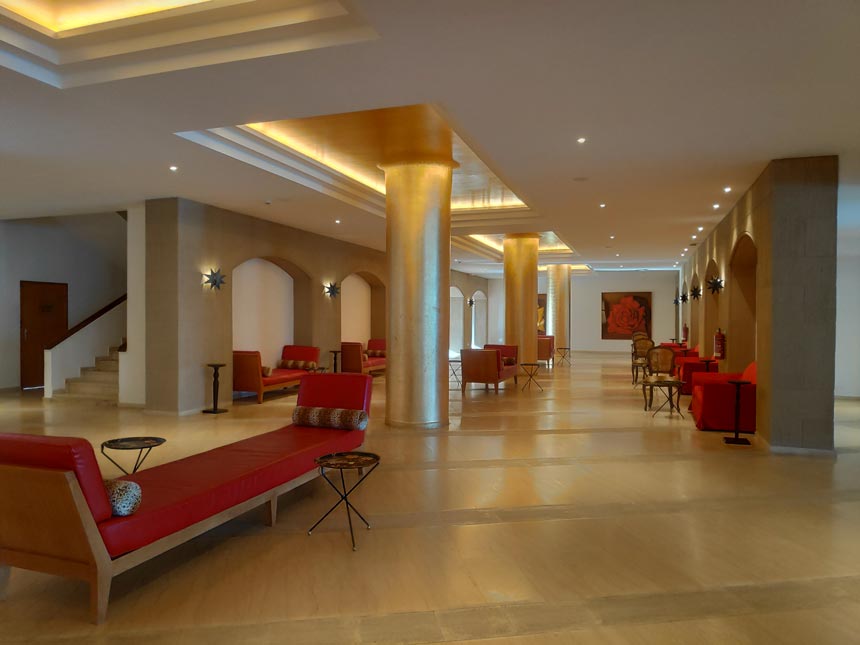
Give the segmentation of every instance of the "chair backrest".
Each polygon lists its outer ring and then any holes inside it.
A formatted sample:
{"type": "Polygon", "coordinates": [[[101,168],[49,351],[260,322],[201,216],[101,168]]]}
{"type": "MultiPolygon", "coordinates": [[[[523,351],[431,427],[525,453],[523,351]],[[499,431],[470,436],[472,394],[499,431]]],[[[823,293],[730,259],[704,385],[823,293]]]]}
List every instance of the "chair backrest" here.
{"type": "Polygon", "coordinates": [[[742,374],[741,380],[749,381],[754,384],[758,383],[757,382],[757,367],[756,362],[752,362],[745,368],[742,374]]]}
{"type": "Polygon", "coordinates": [[[365,374],[309,374],[301,379],[296,405],[314,407],[339,408],[370,411],[370,407],[372,387],[372,378],[365,374]]]}
{"type": "Polygon", "coordinates": [[[381,339],[377,338],[378,339],[369,339],[367,343],[367,350],[386,351],[386,339],[382,338],[381,339]]]}
{"type": "Polygon", "coordinates": [[[364,355],[364,348],[362,343],[354,342],[341,342],[341,372],[362,373],[363,369],[364,355]]]}
{"type": "Polygon", "coordinates": [[[500,350],[496,349],[460,349],[461,361],[461,377],[464,381],[473,382],[491,382],[497,380],[502,369],[502,358],[500,350]]]}
{"type": "Polygon", "coordinates": [[[320,349],[317,347],[293,345],[285,345],[282,350],[281,360],[288,360],[313,362],[319,365],[320,357],[320,349]]]}
{"type": "Polygon", "coordinates": [[[67,471],[72,471],[75,475],[96,523],[109,519],[112,514],[111,507],[92,445],[85,439],[72,437],[44,436],[4,433],[0,435],[0,464],[67,471]]]}
{"type": "Polygon", "coordinates": [[[649,350],[654,347],[654,341],[649,338],[640,338],[633,341],[633,353],[635,358],[645,358],[649,350]]]}
{"type": "Polygon", "coordinates": [[[485,344],[483,349],[488,350],[499,350],[502,358],[512,358],[518,363],[518,345],[489,344],[485,344]]]}
{"type": "Polygon", "coordinates": [[[672,348],[662,347],[653,347],[647,351],[646,358],[646,368],[649,374],[655,375],[658,374],[671,374],[674,372],[675,358],[675,353],[672,348]]]}
{"type": "Polygon", "coordinates": [[[635,342],[637,339],[642,338],[649,338],[647,332],[641,331],[634,331],[631,336],[632,341],[635,342]]]}
{"type": "Polygon", "coordinates": [[[262,386],[262,365],[261,356],[259,351],[233,351],[233,391],[239,391],[256,392],[261,390],[262,386]]]}
{"type": "Polygon", "coordinates": [[[538,355],[537,353],[538,360],[551,360],[553,356],[553,349],[554,337],[550,336],[539,336],[538,339],[538,355]]]}

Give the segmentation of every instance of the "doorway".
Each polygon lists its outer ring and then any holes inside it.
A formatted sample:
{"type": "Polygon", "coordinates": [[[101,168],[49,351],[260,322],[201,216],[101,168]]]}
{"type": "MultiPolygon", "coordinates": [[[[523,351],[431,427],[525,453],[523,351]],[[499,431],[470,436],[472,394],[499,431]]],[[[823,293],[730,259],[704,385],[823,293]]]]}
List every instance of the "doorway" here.
{"type": "Polygon", "coordinates": [[[20,383],[22,389],[44,387],[44,350],[52,347],[62,339],[68,330],[68,283],[59,283],[20,281],[20,383]]]}

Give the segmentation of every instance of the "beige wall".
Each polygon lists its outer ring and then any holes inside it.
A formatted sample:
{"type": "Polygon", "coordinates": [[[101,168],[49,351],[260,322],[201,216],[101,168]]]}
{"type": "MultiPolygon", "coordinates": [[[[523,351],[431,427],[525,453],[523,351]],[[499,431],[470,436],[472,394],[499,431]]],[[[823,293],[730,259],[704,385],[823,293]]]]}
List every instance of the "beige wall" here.
{"type": "MultiPolygon", "coordinates": [[[[372,299],[372,307],[384,307],[384,285],[386,281],[386,266],[384,253],[191,201],[172,198],[148,201],[146,207],[147,281],[147,409],[178,413],[198,411],[211,403],[211,371],[205,363],[222,362],[221,404],[228,404],[232,387],[232,270],[250,258],[262,257],[274,262],[289,272],[294,279],[296,315],[295,342],[320,346],[322,364],[328,364],[331,350],[340,347],[341,299],[324,296],[323,285],[329,282],[339,283],[351,273],[375,277],[379,284],[372,299]],[[227,284],[218,292],[201,286],[201,274],[211,268],[219,268],[227,277],[227,284]]],[[[383,312],[374,312],[373,335],[380,331],[378,321],[385,318],[383,312]]]]}
{"type": "Polygon", "coordinates": [[[453,270],[450,273],[450,286],[458,288],[463,294],[463,347],[467,348],[471,347],[472,341],[472,308],[468,306],[468,300],[475,292],[480,290],[489,298],[489,280],[453,270]]]}
{"type": "Polygon", "coordinates": [[[689,306],[702,308],[689,319],[699,321],[692,338],[702,343],[704,353],[711,353],[713,335],[717,325],[726,331],[728,348],[726,365],[727,371],[741,371],[744,359],[732,354],[733,337],[753,333],[758,371],[757,404],[757,431],[771,446],[830,450],[833,446],[833,401],[835,330],[836,203],[839,165],[836,156],[774,160],[698,248],[684,267],[682,279],[692,286],[694,273],[704,292],[701,299],[689,306]],[[741,329],[736,310],[733,316],[728,284],[721,294],[712,298],[704,283],[714,270],[727,282],[731,277],[730,264],[737,241],[747,234],[756,245],[756,330],[741,329]]]}

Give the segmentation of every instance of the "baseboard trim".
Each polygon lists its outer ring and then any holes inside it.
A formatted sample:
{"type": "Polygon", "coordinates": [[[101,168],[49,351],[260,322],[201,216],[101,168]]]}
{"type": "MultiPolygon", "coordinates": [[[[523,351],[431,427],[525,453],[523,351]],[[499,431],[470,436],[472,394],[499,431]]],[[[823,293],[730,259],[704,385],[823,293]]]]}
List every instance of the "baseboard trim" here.
{"type": "Polygon", "coordinates": [[[860,401],[860,396],[835,395],[834,398],[835,400],[854,401],[860,401]]]}
{"type": "Polygon", "coordinates": [[[814,449],[794,447],[773,446],[769,446],[770,452],[774,454],[802,456],[836,459],[838,452],[834,449],[814,449]]]}

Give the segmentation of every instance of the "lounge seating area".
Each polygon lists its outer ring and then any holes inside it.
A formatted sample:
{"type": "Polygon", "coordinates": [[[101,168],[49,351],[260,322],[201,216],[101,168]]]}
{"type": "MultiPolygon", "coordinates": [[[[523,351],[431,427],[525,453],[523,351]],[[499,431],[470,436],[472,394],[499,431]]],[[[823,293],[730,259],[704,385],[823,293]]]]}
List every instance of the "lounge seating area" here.
{"type": "Polygon", "coordinates": [[[385,371],[386,365],[386,339],[369,339],[366,349],[362,343],[352,342],[341,342],[341,371],[351,373],[379,374],[385,371]]]}
{"type": "MultiPolygon", "coordinates": [[[[328,454],[354,450],[364,443],[363,426],[359,422],[350,429],[289,425],[192,456],[147,469],[118,479],[139,485],[139,507],[130,515],[117,517],[109,499],[91,443],[84,438],[11,434],[0,434],[0,598],[9,579],[9,566],[83,580],[90,585],[90,616],[98,624],[106,618],[112,578],[257,507],[265,505],[265,520],[270,527],[276,522],[278,496],[320,475],[314,459],[328,454]]],[[[296,403],[297,408],[352,410],[364,414],[364,426],[371,402],[371,378],[364,374],[303,374],[296,403]]]]}
{"type": "Polygon", "coordinates": [[[254,392],[258,403],[263,403],[264,393],[275,391],[298,385],[303,377],[319,370],[320,350],[316,347],[285,345],[282,350],[281,358],[276,367],[263,365],[260,351],[233,351],[233,392],[254,392]]]}

